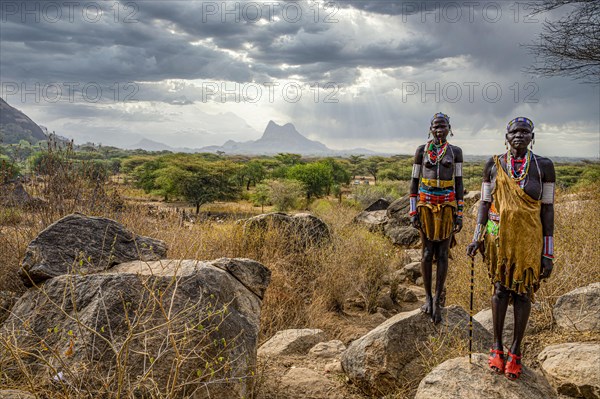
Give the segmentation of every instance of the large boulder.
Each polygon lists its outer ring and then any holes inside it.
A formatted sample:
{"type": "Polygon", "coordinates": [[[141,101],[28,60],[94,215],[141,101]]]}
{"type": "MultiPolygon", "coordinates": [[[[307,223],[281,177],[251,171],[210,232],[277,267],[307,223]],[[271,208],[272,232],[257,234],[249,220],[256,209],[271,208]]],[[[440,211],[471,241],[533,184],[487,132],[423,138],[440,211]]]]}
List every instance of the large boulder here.
{"type": "Polygon", "coordinates": [[[559,297],[553,309],[553,316],[558,326],[566,330],[583,332],[588,331],[600,331],[600,282],[596,282],[584,287],[578,288],[559,297]]]}
{"type": "Polygon", "coordinates": [[[319,329],[288,329],[279,331],[259,348],[258,353],[259,356],[276,356],[296,354],[306,355],[313,346],[321,342],[326,341],[325,333],[319,329]]]}
{"type": "Polygon", "coordinates": [[[388,223],[384,226],[384,234],[391,239],[394,244],[407,247],[415,245],[419,243],[420,239],[419,231],[411,226],[410,222],[410,218],[408,214],[410,205],[409,195],[405,195],[391,203],[387,210],[388,223]]]}
{"type": "MultiPolygon", "coordinates": [[[[374,394],[383,394],[391,392],[400,385],[406,373],[411,373],[409,364],[421,356],[419,349],[426,353],[426,346],[430,339],[447,335],[454,335],[456,339],[468,340],[468,328],[469,314],[459,306],[450,306],[444,310],[443,315],[444,321],[437,326],[432,323],[429,316],[424,314],[418,309],[411,312],[401,313],[389,319],[362,337],[352,342],[342,356],[342,366],[349,379],[365,391],[374,394]]],[[[473,326],[474,332],[474,350],[484,350],[488,347],[492,340],[491,334],[474,320],[473,326]]]]}
{"type": "Polygon", "coordinates": [[[527,367],[523,367],[523,373],[517,381],[510,381],[504,376],[490,372],[487,362],[488,355],[480,353],[474,353],[472,364],[469,364],[468,357],[455,358],[444,362],[436,367],[420,382],[415,399],[454,399],[458,398],[465,399],[522,399],[526,398],[537,399],[557,399],[556,394],[545,378],[527,367]]]}
{"type": "Polygon", "coordinates": [[[364,210],[355,217],[354,221],[361,224],[365,225],[370,231],[375,232],[383,233],[385,226],[388,222],[387,211],[383,210],[368,211],[364,210]]]}
{"type": "Polygon", "coordinates": [[[248,396],[256,358],[262,297],[270,280],[270,272],[260,263],[247,259],[223,259],[210,262],[191,260],[163,260],[150,262],[136,261],[120,264],[104,272],[88,275],[71,274],[55,277],[27,291],[13,307],[11,314],[0,329],[3,342],[10,342],[13,348],[2,347],[0,355],[4,377],[18,381],[23,379],[22,370],[27,369],[31,378],[42,383],[53,376],[62,382],[86,392],[108,392],[121,386],[141,397],[187,397],[194,394],[193,398],[248,396]]]}
{"type": "Polygon", "coordinates": [[[6,319],[7,319],[13,306],[16,301],[17,297],[16,293],[9,291],[0,291],[0,325],[6,319]]]}
{"type": "Polygon", "coordinates": [[[108,269],[114,265],[135,260],[151,261],[166,258],[167,246],[163,241],[134,234],[119,223],[111,219],[100,217],[89,217],[78,212],[64,217],[46,228],[28,245],[21,267],[21,275],[26,285],[33,283],[40,283],[50,278],[70,273],[85,274],[94,273],[108,269]]]}
{"type": "Polygon", "coordinates": [[[302,213],[291,215],[279,212],[263,214],[252,217],[244,221],[244,234],[261,234],[273,228],[281,231],[289,237],[290,242],[302,247],[309,245],[320,244],[328,241],[331,237],[331,233],[329,228],[325,222],[319,218],[309,213],[302,213]]]}
{"type": "Polygon", "coordinates": [[[596,399],[600,398],[600,343],[564,343],[547,347],[538,356],[542,370],[550,382],[557,390],[559,394],[577,398],[596,399]]]}

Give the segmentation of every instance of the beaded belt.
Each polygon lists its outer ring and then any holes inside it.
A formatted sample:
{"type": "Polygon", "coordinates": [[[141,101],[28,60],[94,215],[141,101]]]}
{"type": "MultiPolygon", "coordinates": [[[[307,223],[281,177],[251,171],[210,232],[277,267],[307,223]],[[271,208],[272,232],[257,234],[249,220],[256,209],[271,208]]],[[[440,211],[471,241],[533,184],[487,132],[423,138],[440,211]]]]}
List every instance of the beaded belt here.
{"type": "Polygon", "coordinates": [[[497,211],[493,202],[488,212],[488,219],[493,221],[495,222],[499,222],[500,220],[500,215],[497,211]]]}
{"type": "Polygon", "coordinates": [[[419,198],[420,202],[422,202],[434,205],[441,205],[446,203],[455,201],[455,192],[451,191],[450,193],[438,195],[429,193],[421,192],[419,194],[419,198]]]}
{"type": "Polygon", "coordinates": [[[439,180],[435,179],[421,178],[421,183],[425,185],[430,187],[441,188],[452,188],[454,185],[454,180],[439,180]]]}

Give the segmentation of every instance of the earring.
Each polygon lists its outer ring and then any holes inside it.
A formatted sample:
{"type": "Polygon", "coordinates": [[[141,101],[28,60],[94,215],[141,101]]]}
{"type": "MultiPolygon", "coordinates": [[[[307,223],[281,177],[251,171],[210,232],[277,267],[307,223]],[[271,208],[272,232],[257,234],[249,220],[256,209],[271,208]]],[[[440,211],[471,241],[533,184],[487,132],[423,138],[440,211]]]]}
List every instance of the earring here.
{"type": "Polygon", "coordinates": [[[429,131],[428,134],[428,139],[431,138],[431,131],[429,131]]]}
{"type": "Polygon", "coordinates": [[[535,143],[535,139],[533,139],[531,143],[531,150],[533,150],[533,147],[535,143]]]}
{"type": "Polygon", "coordinates": [[[505,141],[505,147],[507,151],[508,149],[508,144],[506,140],[505,141]]]}
{"type": "Polygon", "coordinates": [[[453,137],[454,135],[451,129],[450,130],[450,136],[453,137]]]}

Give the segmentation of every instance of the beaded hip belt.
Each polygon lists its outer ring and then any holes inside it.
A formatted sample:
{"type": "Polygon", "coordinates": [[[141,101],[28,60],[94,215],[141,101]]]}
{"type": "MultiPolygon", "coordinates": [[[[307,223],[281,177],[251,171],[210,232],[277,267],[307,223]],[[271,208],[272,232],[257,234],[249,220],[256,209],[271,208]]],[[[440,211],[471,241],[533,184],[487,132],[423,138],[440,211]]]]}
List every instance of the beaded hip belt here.
{"type": "Polygon", "coordinates": [[[454,180],[439,180],[435,179],[422,178],[421,183],[427,186],[434,188],[452,188],[454,185],[454,180]]]}
{"type": "Polygon", "coordinates": [[[442,195],[428,193],[421,191],[419,194],[419,201],[422,202],[434,205],[441,205],[446,203],[455,201],[455,193],[456,192],[452,191],[446,194],[440,194],[442,195]]]}

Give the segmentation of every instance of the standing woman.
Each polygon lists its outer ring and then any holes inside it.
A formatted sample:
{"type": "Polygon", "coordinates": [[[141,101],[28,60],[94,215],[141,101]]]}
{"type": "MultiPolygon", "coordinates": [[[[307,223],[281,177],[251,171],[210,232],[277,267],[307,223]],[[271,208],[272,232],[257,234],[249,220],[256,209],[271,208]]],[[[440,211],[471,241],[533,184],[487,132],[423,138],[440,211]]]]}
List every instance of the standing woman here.
{"type": "Polygon", "coordinates": [[[494,289],[492,300],[494,343],[490,351],[489,366],[494,372],[501,374],[512,380],[518,379],[522,371],[521,358],[521,345],[530,313],[532,302],[541,280],[549,277],[553,267],[554,194],[555,172],[552,161],[534,154],[528,147],[534,140],[534,123],[528,118],[518,117],[508,123],[506,136],[507,150],[505,154],[492,157],[484,167],[482,195],[473,242],[467,247],[467,255],[474,257],[479,248],[484,254],[494,289]],[[505,316],[510,302],[514,304],[514,338],[506,357],[502,338],[505,316]]]}
{"type": "Polygon", "coordinates": [[[410,215],[412,225],[420,231],[422,246],[421,268],[426,296],[425,303],[420,310],[430,315],[433,322],[437,324],[442,320],[441,312],[445,298],[445,283],[448,267],[448,257],[453,235],[461,230],[464,203],[463,198],[462,166],[463,160],[462,149],[447,142],[448,134],[452,135],[449,117],[442,113],[436,113],[431,120],[429,134],[430,138],[426,144],[418,147],[415,154],[410,191],[410,215]],[[435,296],[432,296],[432,266],[434,259],[437,262],[435,296]]]}

